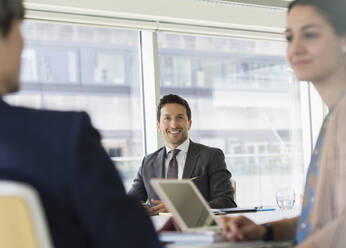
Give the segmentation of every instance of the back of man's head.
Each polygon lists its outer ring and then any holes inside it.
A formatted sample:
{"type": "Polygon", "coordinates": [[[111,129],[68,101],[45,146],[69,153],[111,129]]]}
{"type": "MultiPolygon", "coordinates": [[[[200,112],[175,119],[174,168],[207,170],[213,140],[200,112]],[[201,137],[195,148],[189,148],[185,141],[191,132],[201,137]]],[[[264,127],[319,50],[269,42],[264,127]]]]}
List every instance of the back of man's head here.
{"type": "Polygon", "coordinates": [[[21,61],[21,55],[23,48],[23,39],[20,30],[20,24],[24,16],[24,9],[23,5],[22,0],[0,0],[0,96],[9,93],[18,91],[19,87],[19,80],[21,61]]]}
{"type": "Polygon", "coordinates": [[[24,9],[23,5],[22,0],[0,0],[0,33],[1,37],[6,37],[8,34],[10,30],[14,20],[22,20],[24,17],[24,9]]]}

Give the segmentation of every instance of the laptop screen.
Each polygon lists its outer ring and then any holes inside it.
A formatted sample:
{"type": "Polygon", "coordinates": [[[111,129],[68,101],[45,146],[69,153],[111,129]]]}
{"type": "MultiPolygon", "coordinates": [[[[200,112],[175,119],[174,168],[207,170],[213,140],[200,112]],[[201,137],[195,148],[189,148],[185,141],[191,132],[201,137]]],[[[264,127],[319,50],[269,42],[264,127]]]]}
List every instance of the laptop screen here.
{"type": "Polygon", "coordinates": [[[160,187],[164,192],[169,200],[180,216],[185,223],[188,228],[216,227],[219,226],[218,225],[214,218],[214,215],[211,214],[208,208],[200,197],[195,191],[191,182],[185,181],[175,181],[171,180],[173,181],[159,182],[160,187]]]}

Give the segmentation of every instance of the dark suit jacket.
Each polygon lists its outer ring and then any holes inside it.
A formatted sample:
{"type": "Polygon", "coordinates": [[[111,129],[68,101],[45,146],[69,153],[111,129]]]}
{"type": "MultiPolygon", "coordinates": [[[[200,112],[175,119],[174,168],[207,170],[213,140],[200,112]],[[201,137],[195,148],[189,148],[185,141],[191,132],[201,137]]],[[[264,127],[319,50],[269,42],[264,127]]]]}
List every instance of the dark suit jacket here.
{"type": "Polygon", "coordinates": [[[47,111],[42,111],[25,108],[9,106],[0,99],[0,179],[9,179],[31,184],[39,192],[44,207],[55,248],[128,247],[146,247],[151,248],[159,246],[155,231],[146,212],[140,205],[137,199],[129,197],[126,193],[119,175],[111,161],[101,145],[99,133],[92,126],[86,113],[47,111]]]}
{"type": "MultiPolygon", "coordinates": [[[[188,152],[183,173],[183,178],[192,178],[197,177],[193,181],[209,204],[213,208],[237,207],[233,199],[234,190],[230,182],[231,174],[226,167],[224,153],[219,149],[210,147],[190,141],[188,152]]],[[[165,178],[164,164],[165,162],[166,150],[164,146],[155,152],[144,157],[142,164],[134,181],[132,187],[129,192],[130,195],[134,195],[144,202],[153,199],[159,199],[159,198],[150,184],[150,180],[153,178],[165,178]]]]}

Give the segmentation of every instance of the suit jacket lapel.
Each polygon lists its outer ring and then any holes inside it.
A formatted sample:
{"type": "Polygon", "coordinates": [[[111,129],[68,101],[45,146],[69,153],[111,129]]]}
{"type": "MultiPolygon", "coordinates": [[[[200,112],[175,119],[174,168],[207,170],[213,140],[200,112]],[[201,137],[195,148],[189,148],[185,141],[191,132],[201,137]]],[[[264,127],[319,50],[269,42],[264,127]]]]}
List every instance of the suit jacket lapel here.
{"type": "Polygon", "coordinates": [[[155,177],[158,178],[165,178],[165,173],[164,166],[166,154],[166,150],[164,146],[163,149],[159,152],[157,157],[153,165],[154,165],[155,177]]]}
{"type": "Polygon", "coordinates": [[[196,155],[197,155],[199,150],[198,149],[196,145],[190,140],[190,144],[188,149],[187,156],[185,164],[183,173],[182,178],[190,178],[192,175],[192,173],[196,165],[196,155]]]}

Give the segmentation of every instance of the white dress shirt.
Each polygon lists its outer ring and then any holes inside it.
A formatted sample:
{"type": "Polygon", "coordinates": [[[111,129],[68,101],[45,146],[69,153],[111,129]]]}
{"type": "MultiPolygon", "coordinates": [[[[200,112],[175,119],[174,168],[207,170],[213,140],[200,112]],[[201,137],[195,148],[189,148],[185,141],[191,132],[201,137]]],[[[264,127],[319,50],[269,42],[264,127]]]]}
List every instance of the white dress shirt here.
{"type": "MultiPolygon", "coordinates": [[[[181,150],[180,151],[176,156],[177,161],[178,165],[178,179],[182,179],[183,171],[184,171],[185,163],[189,146],[190,142],[189,138],[187,138],[183,143],[176,148],[177,149],[181,150]]],[[[166,146],[166,150],[165,169],[165,176],[167,179],[167,175],[169,163],[172,158],[172,154],[174,154],[169,152],[174,149],[172,149],[166,146]]]]}

